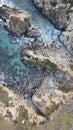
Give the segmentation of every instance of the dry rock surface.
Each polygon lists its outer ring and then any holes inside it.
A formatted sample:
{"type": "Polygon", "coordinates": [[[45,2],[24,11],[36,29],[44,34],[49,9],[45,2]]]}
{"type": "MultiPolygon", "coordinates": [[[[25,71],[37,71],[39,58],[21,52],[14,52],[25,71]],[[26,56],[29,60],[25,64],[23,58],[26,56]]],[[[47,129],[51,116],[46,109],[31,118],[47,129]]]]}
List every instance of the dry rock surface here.
{"type": "Polygon", "coordinates": [[[69,51],[71,54],[73,59],[73,8],[72,10],[73,7],[71,7],[71,12],[69,12],[70,23],[69,24],[65,31],[62,32],[59,37],[60,40],[65,46],[69,51]]]}
{"type": "Polygon", "coordinates": [[[57,28],[62,29],[64,30],[64,28],[65,30],[68,25],[70,21],[69,16],[70,7],[70,3],[67,3],[63,0],[33,0],[35,4],[41,11],[41,12],[47,16],[47,19],[48,17],[51,21],[57,28]]]}
{"type": "MultiPolygon", "coordinates": [[[[36,107],[37,108],[46,115],[51,115],[49,114],[53,112],[58,108],[60,104],[64,104],[67,97],[66,96],[68,95],[64,94],[64,92],[67,93],[69,91],[73,91],[73,71],[71,67],[71,64],[72,58],[65,48],[62,46],[56,46],[55,44],[51,44],[53,45],[45,47],[43,46],[37,46],[31,49],[31,48],[24,49],[21,54],[21,59],[26,65],[30,67],[34,67],[43,68],[44,70],[44,77],[41,83],[38,88],[38,90],[36,87],[34,94],[33,92],[32,100],[34,104],[36,107]]],[[[69,95],[68,98],[70,97],[69,95]]]]}
{"type": "MultiPolygon", "coordinates": [[[[36,73],[34,78],[33,76],[33,81],[37,83],[33,83],[33,88],[32,86],[32,82],[28,83],[31,85],[22,87],[20,87],[20,92],[25,98],[29,97],[29,99],[27,100],[22,98],[16,94],[12,93],[14,92],[10,90],[9,89],[4,87],[1,84],[1,94],[4,91],[7,101],[6,99],[0,101],[0,112],[5,119],[11,119],[16,122],[18,121],[15,119],[19,119],[22,123],[23,124],[27,123],[27,120],[32,123],[34,122],[39,124],[39,122],[45,121],[49,116],[57,110],[61,104],[65,104],[65,102],[71,100],[73,97],[73,8],[71,4],[71,2],[67,2],[64,0],[37,0],[33,0],[37,7],[40,9],[42,13],[46,15],[48,19],[50,19],[55,26],[56,27],[62,30],[61,34],[60,34],[59,38],[61,42],[62,43],[58,44],[54,42],[50,45],[44,44],[42,45],[41,46],[39,42],[36,46],[35,44],[30,46],[31,47],[26,48],[21,51],[21,61],[29,67],[35,69],[37,68],[39,71],[42,70],[42,74],[35,71],[36,73]],[[39,83],[39,81],[40,76],[41,77],[41,81],[39,83]],[[29,94],[31,96],[25,96],[29,94]],[[28,87],[29,90],[27,90],[28,87]],[[26,91],[25,90],[26,87],[26,91]]],[[[18,35],[20,35],[26,32],[28,32],[30,25],[29,19],[30,17],[28,13],[24,13],[21,11],[15,8],[12,9],[6,6],[2,6],[1,8],[0,6],[0,18],[6,21],[8,29],[12,31],[14,33],[18,35]]],[[[33,29],[33,34],[31,33],[31,29],[28,35],[28,37],[33,35],[35,33],[35,29],[33,29]]]]}
{"type": "Polygon", "coordinates": [[[0,6],[0,17],[4,22],[5,20],[7,24],[6,27],[7,29],[13,33],[19,36],[19,35],[24,34],[27,30],[28,32],[28,30],[30,26],[30,20],[29,22],[30,18],[30,15],[26,12],[24,12],[16,8],[11,8],[5,5],[4,4],[1,8],[0,6]]]}
{"type": "Polygon", "coordinates": [[[20,121],[25,123],[27,121],[31,123],[32,124],[35,120],[35,123],[38,123],[42,121],[45,121],[45,118],[41,116],[37,115],[37,114],[34,109],[33,109],[31,105],[28,101],[29,100],[25,100],[17,94],[0,84],[0,115],[2,115],[2,117],[6,120],[11,120],[15,122],[18,121],[20,121]]]}
{"type": "MultiPolygon", "coordinates": [[[[62,30],[62,31],[59,37],[60,42],[61,42],[59,46],[57,43],[53,43],[50,45],[39,45],[33,46],[29,48],[23,49],[21,53],[21,60],[28,66],[34,68],[32,67],[43,68],[44,70],[44,77],[40,85],[38,90],[36,89],[34,90],[36,90],[32,97],[32,99],[34,103],[43,113],[47,113],[48,114],[58,108],[59,104],[61,104],[65,103],[65,101],[64,99],[66,95],[64,95],[64,91],[66,93],[68,93],[68,91],[73,92],[73,16],[73,6],[72,1],[57,0],[53,1],[47,0],[33,0],[35,4],[40,10],[44,15],[46,15],[48,19],[50,19],[55,26],[56,27],[62,30]],[[63,91],[60,91],[61,90],[63,91]]],[[[70,97],[68,94],[68,98],[70,97]]]]}

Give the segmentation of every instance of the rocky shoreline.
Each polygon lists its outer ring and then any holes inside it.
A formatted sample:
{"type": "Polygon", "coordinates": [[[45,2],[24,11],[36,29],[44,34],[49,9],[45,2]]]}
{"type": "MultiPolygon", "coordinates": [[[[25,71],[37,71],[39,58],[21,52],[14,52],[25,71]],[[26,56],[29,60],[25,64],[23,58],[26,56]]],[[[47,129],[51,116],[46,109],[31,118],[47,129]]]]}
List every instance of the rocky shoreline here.
{"type": "Polygon", "coordinates": [[[50,21],[51,19],[51,21],[55,26],[56,27],[62,30],[62,32],[59,37],[59,39],[68,50],[72,56],[73,56],[72,52],[73,53],[72,49],[73,51],[72,47],[73,48],[72,44],[73,40],[72,42],[73,36],[73,2],[70,0],[61,0],[63,1],[59,0],[54,0],[56,1],[52,0],[53,1],[47,0],[49,1],[45,0],[44,1],[42,0],[33,0],[34,4],[36,5],[38,9],[40,9],[41,12],[45,15],[46,15],[46,16],[50,21]]]}
{"type": "MultiPolygon", "coordinates": [[[[42,84],[37,91],[38,92],[35,92],[32,98],[35,103],[36,101],[39,107],[41,103],[38,102],[42,102],[43,103],[43,99],[45,100],[52,95],[54,94],[54,93],[51,87],[53,83],[54,86],[53,87],[54,91],[57,91],[56,87],[57,88],[61,88],[62,91],[63,89],[66,93],[69,91],[73,91],[73,68],[72,70],[73,63],[72,46],[72,39],[73,33],[71,29],[71,31],[68,29],[72,28],[73,24],[72,19],[70,19],[73,13],[72,10],[72,6],[70,6],[70,3],[63,3],[59,4],[60,2],[61,1],[56,1],[56,4],[55,6],[53,5],[55,2],[51,3],[51,6],[48,0],[48,5],[46,0],[44,0],[44,3],[42,0],[38,1],[35,0],[34,2],[39,9],[49,18],[56,27],[63,30],[59,37],[60,40],[62,44],[60,45],[55,44],[57,43],[52,43],[50,46],[36,45],[33,47],[22,50],[21,55],[21,60],[28,66],[33,67],[44,68],[45,70],[49,69],[47,70],[51,73],[50,75],[46,74],[45,79],[44,77],[43,82],[42,84]],[[68,39],[67,38],[67,35],[65,38],[65,34],[68,35],[68,39]],[[67,40],[62,40],[66,38],[67,40]],[[69,46],[66,44],[67,42],[69,45],[69,46]],[[52,79],[52,84],[50,83],[51,81],[52,79]],[[52,90],[52,92],[50,93],[49,92],[52,90]],[[69,30],[68,32],[66,31],[69,30]],[[51,13],[52,11],[52,15],[51,13]],[[48,82],[47,80],[48,78],[48,82]],[[50,96],[48,95],[50,94],[50,96]],[[55,17],[52,17],[53,16],[55,17]]],[[[43,106],[47,106],[46,105],[42,105],[40,108],[43,109],[43,106]]],[[[45,108],[44,110],[46,110],[45,108]]],[[[45,74],[45,71],[44,72],[45,74]]],[[[57,98],[56,99],[57,101],[57,98]]]]}
{"type": "Polygon", "coordinates": [[[65,30],[70,22],[69,15],[70,9],[70,5],[68,2],[68,4],[64,2],[66,1],[61,0],[63,1],[59,0],[51,0],[53,1],[47,0],[49,1],[45,0],[33,0],[34,3],[46,17],[52,22],[55,26],[56,27],[59,29],[65,30]]]}
{"type": "MultiPolygon", "coordinates": [[[[34,70],[30,75],[26,77],[27,81],[23,85],[18,88],[19,93],[25,98],[29,100],[30,101],[33,108],[35,109],[36,113],[37,113],[41,114],[43,119],[50,115],[52,113],[57,109],[60,105],[65,103],[66,99],[73,98],[69,96],[72,95],[73,97],[73,42],[73,16],[73,7],[68,3],[62,2],[59,0],[52,1],[52,2],[44,0],[45,1],[39,0],[33,0],[36,5],[42,12],[44,14],[49,18],[56,27],[62,30],[62,32],[59,37],[61,44],[58,44],[54,42],[50,45],[45,44],[41,45],[39,44],[41,43],[35,44],[35,42],[24,49],[21,50],[21,61],[25,64],[30,68],[34,70]]],[[[13,9],[4,5],[5,6],[0,7],[0,19],[1,19],[6,22],[7,25],[5,27],[7,30],[15,35],[19,36],[24,35],[28,37],[31,37],[36,39],[38,36],[38,30],[37,30],[30,25],[30,16],[29,14],[18,9],[14,8],[13,9]]],[[[37,123],[38,117],[35,122],[37,123]]],[[[34,123],[34,118],[33,121],[34,123]]]]}
{"type": "Polygon", "coordinates": [[[4,4],[1,8],[0,6],[0,19],[1,19],[7,23],[7,25],[5,26],[7,30],[8,30],[14,34],[18,35],[19,36],[23,34],[27,31],[27,33],[30,26],[30,21],[29,23],[30,15],[26,12],[24,12],[18,9],[14,8],[11,9],[11,8],[5,5],[4,4]]]}

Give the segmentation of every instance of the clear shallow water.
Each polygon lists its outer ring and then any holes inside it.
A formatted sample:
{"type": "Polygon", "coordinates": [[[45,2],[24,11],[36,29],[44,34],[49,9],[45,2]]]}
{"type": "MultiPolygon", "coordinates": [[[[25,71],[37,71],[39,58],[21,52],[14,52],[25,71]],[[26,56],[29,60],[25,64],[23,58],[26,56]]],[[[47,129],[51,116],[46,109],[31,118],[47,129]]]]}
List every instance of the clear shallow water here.
{"type": "MultiPolygon", "coordinates": [[[[20,52],[21,48],[23,48],[28,43],[30,43],[30,39],[33,43],[34,41],[34,39],[22,38],[24,37],[20,38],[15,38],[17,37],[10,36],[10,40],[9,37],[6,31],[3,30],[1,26],[0,29],[0,81],[3,82],[7,83],[10,87],[10,85],[13,86],[23,85],[24,84],[24,80],[28,77],[26,76],[29,71],[30,73],[30,69],[23,64],[20,59],[20,52]]],[[[54,41],[59,42],[57,36],[58,38],[58,36],[60,32],[59,30],[55,29],[53,25],[42,15],[41,14],[34,5],[31,0],[0,0],[0,5],[5,4],[9,6],[14,7],[12,6],[18,7],[23,10],[28,11],[31,16],[31,23],[34,27],[38,28],[41,34],[41,38],[43,41],[48,43],[49,44],[54,41]]],[[[31,78],[32,78],[33,74],[32,76],[28,76],[31,78]]],[[[1,24],[2,26],[2,23],[1,24]]],[[[32,79],[31,80],[32,82],[32,79]]]]}
{"type": "Polygon", "coordinates": [[[20,48],[16,46],[18,45],[16,44],[11,43],[8,37],[6,32],[2,30],[0,30],[0,81],[1,79],[3,83],[3,81],[10,84],[9,81],[13,82],[22,81],[24,79],[24,75],[30,70],[21,62],[20,57],[20,48]]]}
{"type": "Polygon", "coordinates": [[[21,10],[28,11],[28,12],[31,16],[31,23],[34,27],[38,28],[39,32],[40,30],[42,40],[47,43],[49,44],[53,42],[54,41],[56,41],[58,44],[59,40],[58,42],[58,37],[57,37],[60,33],[60,31],[56,29],[55,28],[49,21],[45,18],[44,17],[38,10],[34,5],[32,1],[32,0],[0,0],[1,1],[3,2],[1,3],[4,3],[10,6],[14,6],[20,8],[21,10]]]}
{"type": "Polygon", "coordinates": [[[47,42],[48,44],[54,41],[56,41],[58,44],[59,40],[58,42],[58,37],[57,36],[59,35],[60,31],[54,28],[54,26],[42,15],[34,5],[32,1],[33,0],[11,0],[14,6],[18,7],[23,10],[26,11],[28,11],[31,16],[31,24],[37,28],[38,28],[41,34],[41,36],[44,42],[47,42]]]}

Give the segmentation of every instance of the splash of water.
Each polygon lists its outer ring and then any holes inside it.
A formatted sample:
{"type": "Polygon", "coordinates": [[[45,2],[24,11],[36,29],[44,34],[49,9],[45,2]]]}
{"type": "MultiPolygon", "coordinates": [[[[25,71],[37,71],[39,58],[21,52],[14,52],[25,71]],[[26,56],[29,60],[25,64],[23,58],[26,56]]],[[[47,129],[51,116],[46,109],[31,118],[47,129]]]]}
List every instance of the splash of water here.
{"type": "Polygon", "coordinates": [[[11,1],[7,0],[0,0],[0,6],[5,5],[9,5],[7,6],[13,7],[13,3],[11,1]]]}

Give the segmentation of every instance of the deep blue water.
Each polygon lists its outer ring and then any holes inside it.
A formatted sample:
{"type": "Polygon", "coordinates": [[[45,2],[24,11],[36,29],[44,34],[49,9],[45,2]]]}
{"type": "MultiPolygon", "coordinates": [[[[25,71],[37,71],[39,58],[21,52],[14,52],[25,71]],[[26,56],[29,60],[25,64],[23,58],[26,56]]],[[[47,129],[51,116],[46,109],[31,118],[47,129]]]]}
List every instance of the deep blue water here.
{"type": "MultiPolygon", "coordinates": [[[[12,36],[9,36],[7,32],[3,29],[0,26],[0,81],[5,82],[10,85],[10,84],[13,85],[11,84],[18,86],[18,84],[24,84],[24,80],[27,72],[28,73],[31,70],[21,62],[20,58],[20,54],[21,48],[22,48],[27,45],[24,43],[28,43],[28,40],[30,43],[30,39],[26,38],[17,38],[12,36]],[[15,38],[15,42],[14,39],[15,38]]],[[[41,38],[45,43],[46,41],[48,45],[49,44],[54,41],[59,42],[58,40],[58,36],[60,32],[59,30],[55,29],[53,25],[40,13],[34,5],[31,0],[0,0],[0,4],[3,3],[4,3],[10,6],[15,6],[20,8],[21,9],[29,12],[31,16],[31,22],[32,26],[36,27],[40,32],[41,36],[40,40],[41,38]]],[[[31,39],[32,41],[35,39],[31,39]]]]}

